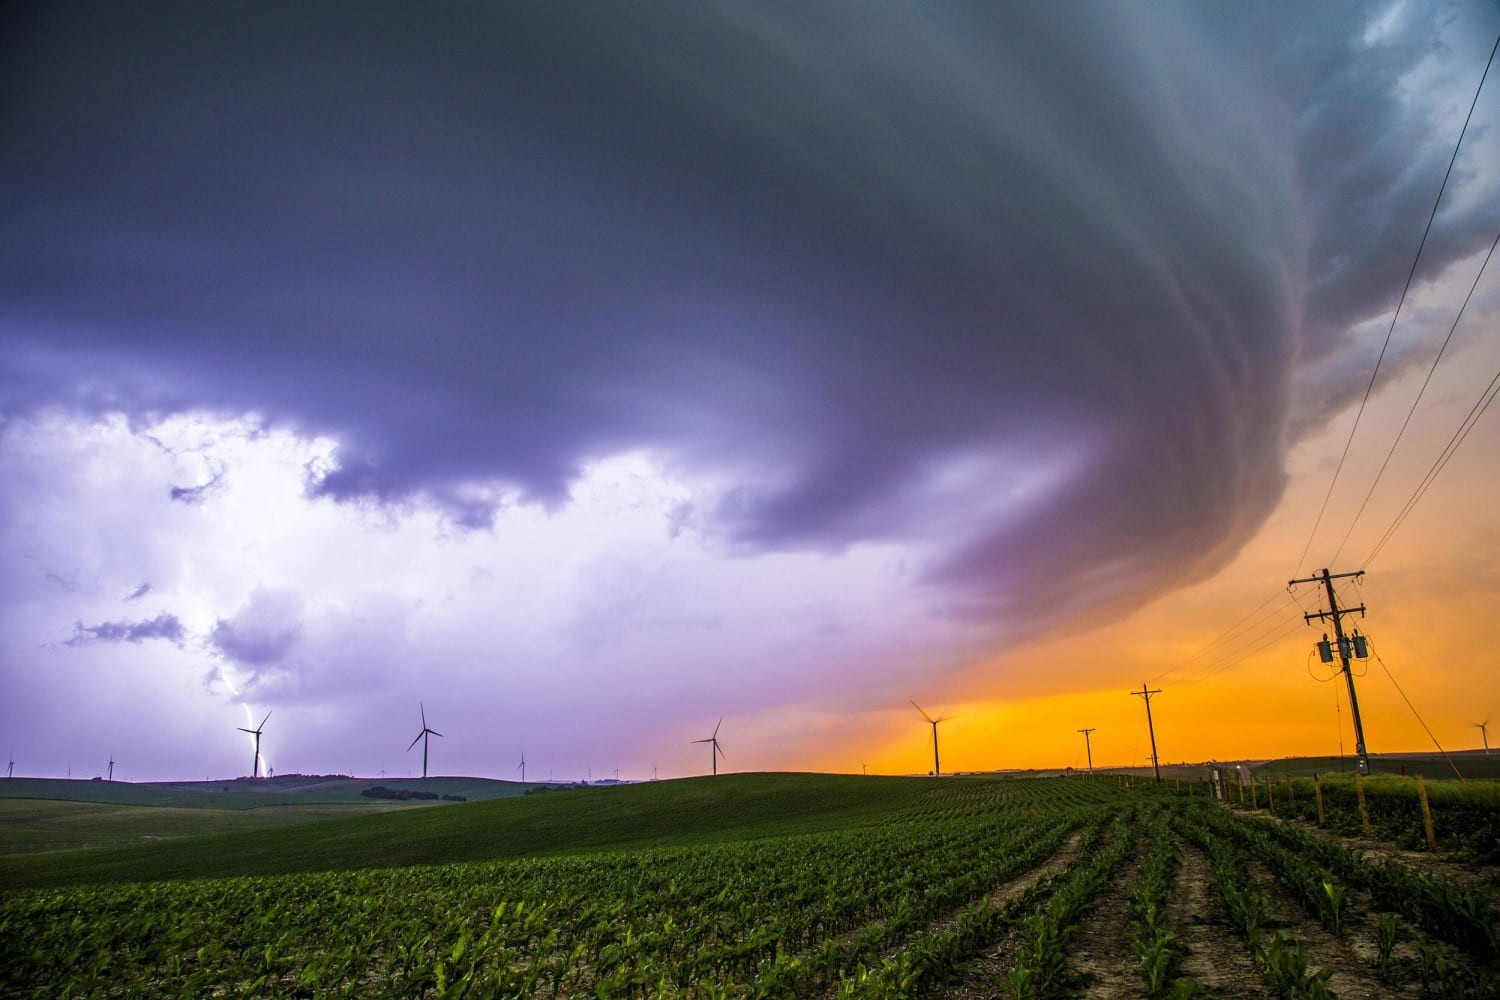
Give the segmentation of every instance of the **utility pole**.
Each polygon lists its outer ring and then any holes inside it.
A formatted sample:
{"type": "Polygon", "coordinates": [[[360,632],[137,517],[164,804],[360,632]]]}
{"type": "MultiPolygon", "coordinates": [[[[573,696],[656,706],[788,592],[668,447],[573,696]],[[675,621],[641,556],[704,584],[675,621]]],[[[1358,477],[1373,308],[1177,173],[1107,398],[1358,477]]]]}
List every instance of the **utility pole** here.
{"type": "MultiPolygon", "coordinates": [[[[1363,617],[1367,608],[1362,604],[1356,608],[1342,608],[1338,606],[1332,580],[1343,578],[1357,578],[1364,575],[1364,570],[1333,575],[1325,567],[1318,576],[1288,581],[1288,586],[1310,582],[1324,585],[1330,609],[1303,615],[1308,624],[1315,618],[1321,620],[1332,620],[1342,672],[1346,680],[1351,707],[1351,714],[1354,728],[1357,772],[1361,775],[1369,775],[1368,757],[1350,664],[1351,645],[1356,656],[1363,659],[1368,656],[1365,640],[1357,631],[1352,644],[1343,632],[1341,620],[1343,616],[1357,612],[1363,617]]],[[[1320,656],[1324,662],[1332,662],[1332,649],[1325,632],[1323,641],[1319,645],[1320,656]]]]}
{"type": "Polygon", "coordinates": [[[1160,783],[1159,765],[1154,735],[1154,728],[1150,708],[1150,699],[1152,695],[1162,693],[1160,688],[1148,690],[1145,682],[1140,692],[1132,691],[1130,694],[1143,697],[1145,701],[1152,751],[1153,768],[1156,782],[1160,783]]]}
{"type": "Polygon", "coordinates": [[[1088,768],[1091,778],[1094,774],[1092,762],[1089,736],[1096,728],[1084,728],[1076,731],[1085,735],[1086,751],[1088,762],[1088,768]]]}

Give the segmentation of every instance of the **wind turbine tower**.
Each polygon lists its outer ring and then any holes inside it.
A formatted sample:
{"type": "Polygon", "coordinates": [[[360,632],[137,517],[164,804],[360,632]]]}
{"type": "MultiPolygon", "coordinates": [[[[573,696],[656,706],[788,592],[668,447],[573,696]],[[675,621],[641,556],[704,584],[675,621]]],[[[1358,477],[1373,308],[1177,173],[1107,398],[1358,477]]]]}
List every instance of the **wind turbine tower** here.
{"type": "Polygon", "coordinates": [[[108,763],[107,780],[112,782],[113,769],[115,762],[111,754],[111,756],[108,763]]]}
{"type": "Polygon", "coordinates": [[[706,743],[711,744],[711,756],[712,772],[715,777],[717,774],[717,760],[721,757],[725,757],[717,741],[717,734],[724,718],[721,716],[719,722],[716,726],[711,737],[704,739],[696,740],[691,742],[698,744],[706,743]]]}
{"type": "Polygon", "coordinates": [[[940,716],[934,719],[912,700],[911,703],[923,717],[932,726],[932,733],[934,756],[934,766],[933,773],[936,777],[941,775],[938,741],[938,726],[941,722],[948,721],[954,717],[948,716],[940,716]]]}
{"type": "Polygon", "coordinates": [[[427,779],[428,761],[428,736],[437,736],[441,738],[443,734],[431,729],[425,721],[425,706],[419,702],[419,709],[421,713],[422,729],[408,746],[408,753],[419,741],[423,743],[423,779],[427,779]]]}
{"type": "Polygon", "coordinates": [[[13,756],[9,758],[8,767],[7,778],[13,777],[14,761],[13,756]]]}
{"type": "Polygon", "coordinates": [[[521,777],[521,782],[525,784],[525,775],[526,759],[525,761],[524,750],[518,767],[521,777]]]}
{"type": "Polygon", "coordinates": [[[1489,749],[1487,738],[1487,731],[1488,719],[1485,722],[1473,724],[1481,730],[1486,757],[1489,756],[1489,749]]]}
{"type": "Polygon", "coordinates": [[[272,713],[268,711],[267,715],[259,726],[253,729],[249,729],[242,727],[237,727],[238,731],[253,735],[255,739],[254,757],[253,761],[252,778],[258,778],[260,774],[260,755],[259,746],[263,728],[272,713]]]}

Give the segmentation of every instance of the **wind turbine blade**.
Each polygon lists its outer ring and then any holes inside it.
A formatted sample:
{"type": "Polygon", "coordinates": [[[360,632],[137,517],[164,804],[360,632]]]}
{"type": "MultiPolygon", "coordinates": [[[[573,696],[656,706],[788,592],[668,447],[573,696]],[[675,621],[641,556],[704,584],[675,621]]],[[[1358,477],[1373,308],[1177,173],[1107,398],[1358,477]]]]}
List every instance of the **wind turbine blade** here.
{"type": "Polygon", "coordinates": [[[421,714],[423,728],[424,730],[428,727],[425,721],[425,704],[419,701],[419,710],[421,714]]]}
{"type": "Polygon", "coordinates": [[[267,715],[262,721],[262,722],[258,728],[257,726],[257,730],[262,729],[268,720],[272,712],[268,711],[267,715]]]}
{"type": "Polygon", "coordinates": [[[930,723],[935,721],[913,700],[909,701],[917,711],[930,723]]]}
{"type": "Polygon", "coordinates": [[[727,760],[727,755],[725,755],[720,746],[715,741],[714,745],[714,749],[717,753],[719,757],[727,760]]]}
{"type": "Polygon", "coordinates": [[[425,733],[425,729],[424,732],[418,734],[409,745],[407,749],[408,752],[415,746],[417,742],[421,741],[425,733]]]}
{"type": "Polygon", "coordinates": [[[441,737],[444,735],[434,730],[429,730],[426,731],[437,736],[441,737]]]}
{"type": "Polygon", "coordinates": [[[237,727],[238,731],[245,732],[245,733],[254,735],[256,731],[254,730],[246,729],[242,727],[237,727]]]}
{"type": "Polygon", "coordinates": [[[713,735],[716,739],[717,733],[722,724],[724,718],[722,715],[716,726],[713,735]]]}
{"type": "Polygon", "coordinates": [[[707,739],[702,739],[690,741],[691,743],[695,744],[699,744],[713,742],[715,741],[711,738],[705,738],[707,739]]]}

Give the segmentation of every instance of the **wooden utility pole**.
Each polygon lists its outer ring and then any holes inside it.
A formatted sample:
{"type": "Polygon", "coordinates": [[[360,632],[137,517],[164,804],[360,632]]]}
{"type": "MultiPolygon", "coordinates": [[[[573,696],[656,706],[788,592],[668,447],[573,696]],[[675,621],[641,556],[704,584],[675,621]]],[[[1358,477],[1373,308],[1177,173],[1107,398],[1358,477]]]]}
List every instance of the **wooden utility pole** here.
{"type": "MultiPolygon", "coordinates": [[[[1318,576],[1288,581],[1288,586],[1311,582],[1324,584],[1330,609],[1304,614],[1305,621],[1309,623],[1314,619],[1332,620],[1341,667],[1346,680],[1354,729],[1357,770],[1360,775],[1369,775],[1369,763],[1350,663],[1351,645],[1342,628],[1341,620],[1344,615],[1358,613],[1363,617],[1366,609],[1363,604],[1356,608],[1342,608],[1338,606],[1332,580],[1342,578],[1358,578],[1364,574],[1363,570],[1350,573],[1332,574],[1325,567],[1318,576]]],[[[1358,648],[1354,651],[1361,656],[1364,642],[1363,637],[1358,637],[1358,648]]]]}
{"type": "Polygon", "coordinates": [[[1145,701],[1151,744],[1155,782],[1160,783],[1160,775],[1156,744],[1154,737],[1154,728],[1150,708],[1150,699],[1152,695],[1162,693],[1160,689],[1148,689],[1144,681],[1142,690],[1129,692],[1135,696],[1142,696],[1145,701]]]}
{"type": "Polygon", "coordinates": [[[1096,728],[1084,728],[1076,731],[1085,736],[1086,750],[1089,774],[1093,776],[1094,772],[1091,755],[1091,749],[1089,736],[1096,728]]]}

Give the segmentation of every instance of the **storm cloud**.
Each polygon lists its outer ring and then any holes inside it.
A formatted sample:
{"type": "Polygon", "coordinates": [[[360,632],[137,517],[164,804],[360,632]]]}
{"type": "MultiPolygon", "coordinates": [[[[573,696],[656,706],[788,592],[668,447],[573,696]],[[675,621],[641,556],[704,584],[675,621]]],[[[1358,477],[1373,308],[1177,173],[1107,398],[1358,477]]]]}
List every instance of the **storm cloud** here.
{"type": "Polygon", "coordinates": [[[248,604],[231,618],[218,620],[210,634],[209,641],[217,651],[232,661],[247,667],[256,668],[279,663],[298,642],[302,635],[301,602],[294,592],[259,590],[251,598],[248,604]]]}
{"type": "Polygon", "coordinates": [[[152,619],[134,622],[105,622],[92,626],[85,626],[80,622],[75,624],[73,636],[65,642],[71,646],[83,645],[99,642],[119,642],[138,643],[152,639],[163,639],[176,644],[183,642],[187,635],[186,630],[176,616],[163,612],[152,619]]]}
{"type": "MultiPolygon", "coordinates": [[[[568,511],[591,468],[633,455],[694,484],[661,515],[662,532],[732,557],[840,555],[899,546],[899,579],[937,625],[1013,637],[1079,620],[1115,618],[1229,561],[1283,497],[1289,450],[1365,389],[1370,339],[1353,334],[1394,307],[1500,15],[1486,4],[818,4],[773,2],[491,6],[11,5],[0,33],[0,209],[11,237],[0,243],[0,420],[220,418],[329,445],[305,461],[305,502],[388,513],[435,506],[456,533],[497,534],[507,511],[568,511]]],[[[248,671],[287,666],[317,617],[247,541],[246,585],[200,599],[211,650],[248,671]]],[[[580,559],[591,575],[562,631],[585,652],[643,631],[698,636],[722,627],[721,608],[665,609],[671,570],[580,559]]],[[[1424,251],[1419,281],[1433,281],[1492,239],[1500,181],[1488,167],[1496,105],[1488,97],[1424,251]]],[[[208,461],[170,482],[174,523],[187,524],[250,480],[208,461]]],[[[1403,340],[1390,356],[1397,370],[1420,356],[1403,340]]]]}

